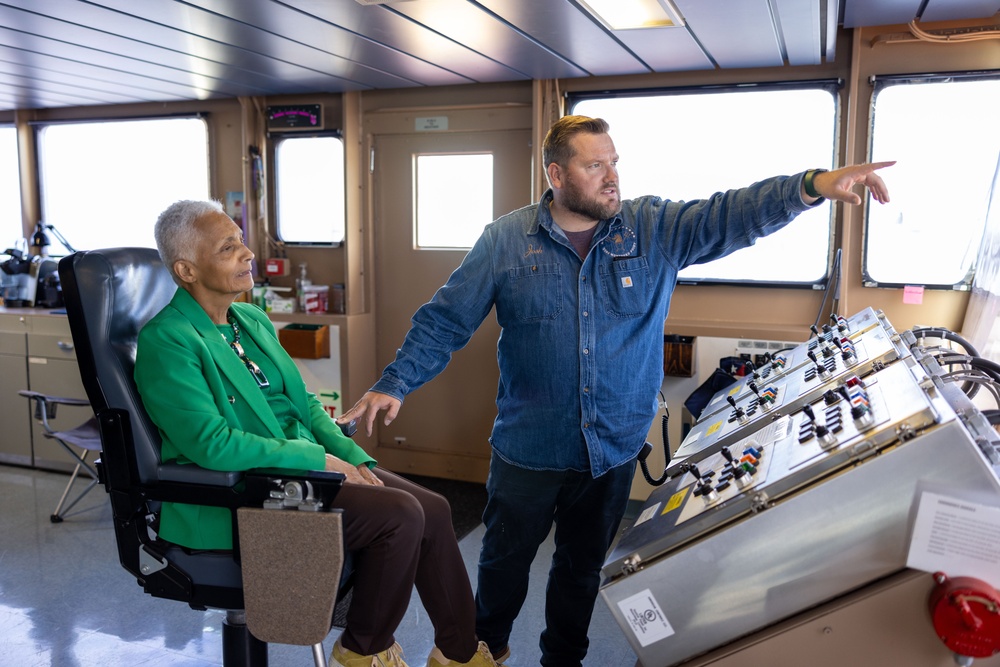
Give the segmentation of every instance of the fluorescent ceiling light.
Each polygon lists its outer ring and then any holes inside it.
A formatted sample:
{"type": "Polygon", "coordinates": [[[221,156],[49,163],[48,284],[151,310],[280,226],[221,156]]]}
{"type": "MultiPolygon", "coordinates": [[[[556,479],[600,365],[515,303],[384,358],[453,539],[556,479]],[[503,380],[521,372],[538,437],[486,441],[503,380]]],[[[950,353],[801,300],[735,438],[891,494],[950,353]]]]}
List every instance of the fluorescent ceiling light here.
{"type": "Polygon", "coordinates": [[[587,9],[610,30],[621,30],[643,28],[684,27],[684,20],[679,11],[670,0],[578,0],[583,7],[587,9]]]}

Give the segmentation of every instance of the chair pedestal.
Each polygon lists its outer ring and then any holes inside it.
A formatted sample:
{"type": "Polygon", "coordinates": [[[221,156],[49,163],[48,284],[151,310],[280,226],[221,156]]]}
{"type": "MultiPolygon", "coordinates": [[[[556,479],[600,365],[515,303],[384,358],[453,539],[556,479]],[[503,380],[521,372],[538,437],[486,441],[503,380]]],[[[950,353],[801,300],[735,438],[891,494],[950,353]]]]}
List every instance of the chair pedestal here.
{"type": "Polygon", "coordinates": [[[247,628],[245,612],[238,610],[229,610],[223,624],[222,636],[223,648],[223,667],[268,667],[268,648],[266,643],[261,641],[252,635],[247,628]]]}

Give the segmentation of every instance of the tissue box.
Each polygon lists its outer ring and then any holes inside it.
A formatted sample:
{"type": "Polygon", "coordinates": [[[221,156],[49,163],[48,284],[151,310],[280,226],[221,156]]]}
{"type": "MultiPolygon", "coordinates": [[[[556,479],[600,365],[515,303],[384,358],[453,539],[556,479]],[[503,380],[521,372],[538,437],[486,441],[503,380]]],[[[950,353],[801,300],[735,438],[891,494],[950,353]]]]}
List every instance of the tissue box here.
{"type": "Polygon", "coordinates": [[[323,325],[292,323],[278,330],[279,341],[291,357],[310,359],[330,358],[330,345],[329,326],[323,325]]]}

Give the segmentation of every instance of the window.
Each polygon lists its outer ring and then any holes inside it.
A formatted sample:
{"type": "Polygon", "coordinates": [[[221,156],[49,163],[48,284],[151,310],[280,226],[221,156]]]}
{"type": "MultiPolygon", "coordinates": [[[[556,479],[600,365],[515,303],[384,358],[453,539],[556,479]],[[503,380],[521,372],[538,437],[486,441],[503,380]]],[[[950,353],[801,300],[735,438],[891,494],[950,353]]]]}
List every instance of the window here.
{"type": "MultiPolygon", "coordinates": [[[[689,89],[584,97],[572,104],[573,113],[606,119],[619,156],[620,187],[625,198],[651,194],[674,200],[702,199],[720,190],[742,187],[772,175],[799,173],[809,168],[831,168],[836,138],[836,84],[829,82],[727,89],[689,89]]],[[[825,279],[830,256],[831,208],[828,202],[802,214],[794,223],[749,247],[717,261],[685,268],[679,275],[681,282],[739,282],[820,285],[825,279]]]]}
{"type": "Polygon", "coordinates": [[[415,207],[416,247],[470,249],[482,233],[484,227],[493,220],[493,154],[452,154],[448,155],[417,155],[415,162],[415,207]]]}
{"type": "Polygon", "coordinates": [[[997,111],[1000,107],[1000,76],[987,77],[936,76],[876,79],[872,105],[871,160],[898,160],[884,178],[890,179],[891,201],[885,206],[868,207],[865,238],[864,277],[867,286],[892,286],[915,285],[953,289],[969,289],[987,214],[990,190],[1000,151],[1000,126],[997,122],[997,111]]]}
{"type": "Polygon", "coordinates": [[[343,242],[345,233],[345,205],[344,150],[342,138],[335,136],[298,136],[277,139],[275,145],[276,233],[281,241],[292,244],[331,245],[343,242]]]}
{"type": "MultiPolygon", "coordinates": [[[[158,214],[178,199],[209,199],[209,175],[207,129],[204,120],[197,118],[166,118],[160,119],[71,123],[44,125],[37,132],[43,223],[54,226],[76,250],[130,246],[155,247],[153,230],[158,214]]],[[[61,255],[67,252],[53,234],[50,254],[61,255]]]]}
{"type": "MultiPolygon", "coordinates": [[[[14,247],[25,238],[22,227],[20,193],[20,184],[18,166],[17,137],[15,128],[11,126],[0,126],[0,254],[5,249],[14,247]]],[[[26,248],[21,247],[22,252],[26,252],[26,248]]]]}

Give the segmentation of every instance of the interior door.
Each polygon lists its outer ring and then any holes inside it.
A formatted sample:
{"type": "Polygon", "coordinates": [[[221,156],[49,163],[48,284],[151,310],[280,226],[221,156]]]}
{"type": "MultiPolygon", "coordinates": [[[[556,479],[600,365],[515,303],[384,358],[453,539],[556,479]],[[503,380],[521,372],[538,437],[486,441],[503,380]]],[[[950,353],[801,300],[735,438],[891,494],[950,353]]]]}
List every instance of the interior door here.
{"type": "MultiPolygon", "coordinates": [[[[493,218],[530,203],[531,147],[530,129],[525,129],[472,132],[429,132],[377,135],[373,138],[374,154],[373,178],[375,255],[376,360],[379,371],[392,361],[409,328],[411,315],[441,287],[467,254],[468,249],[417,248],[414,197],[416,156],[486,153],[493,155],[493,218]]],[[[496,413],[495,402],[498,378],[496,351],[499,329],[492,311],[466,347],[454,354],[445,372],[407,397],[398,417],[388,428],[379,424],[376,457],[382,467],[399,472],[484,482],[487,474],[490,451],[488,439],[496,413]]],[[[462,224],[461,210],[454,211],[454,224],[462,224]]]]}

